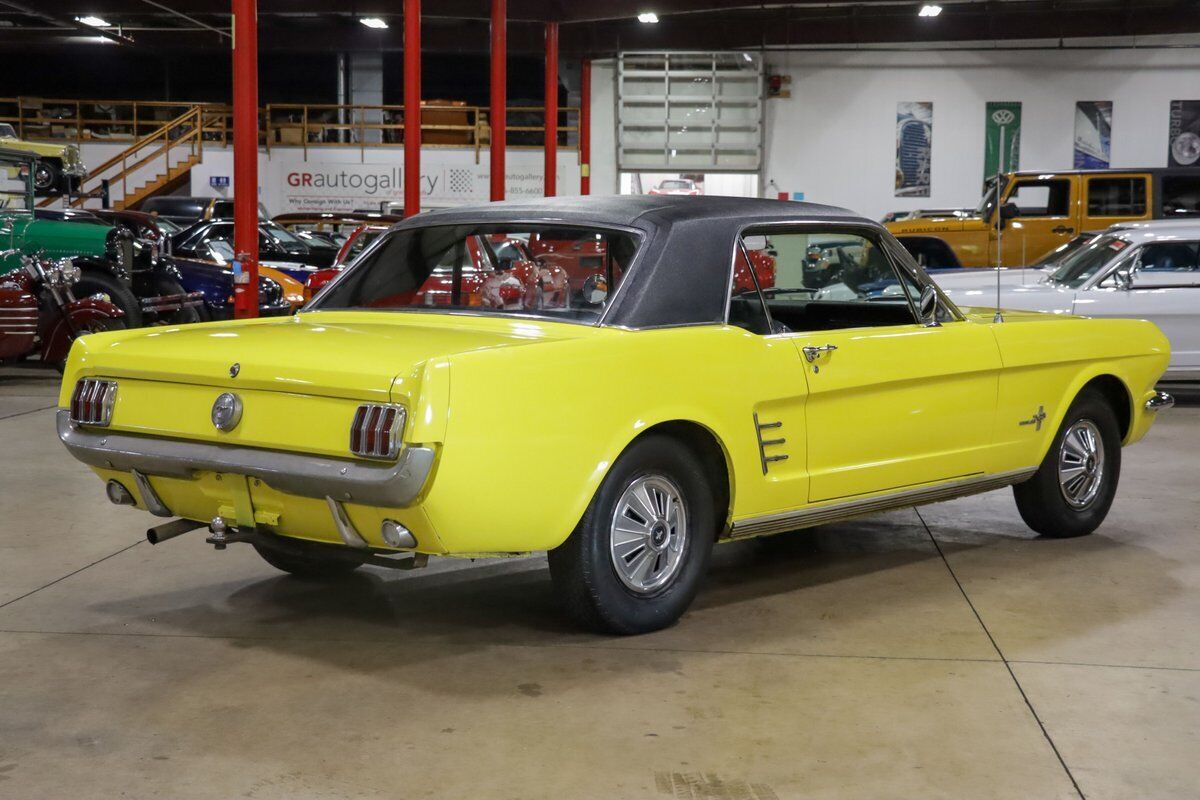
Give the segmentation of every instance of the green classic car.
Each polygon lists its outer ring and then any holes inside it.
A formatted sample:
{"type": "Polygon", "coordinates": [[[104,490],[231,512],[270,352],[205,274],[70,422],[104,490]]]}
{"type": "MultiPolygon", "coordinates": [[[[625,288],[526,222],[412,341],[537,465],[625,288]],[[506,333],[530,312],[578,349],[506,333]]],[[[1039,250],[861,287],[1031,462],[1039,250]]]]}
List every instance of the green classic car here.
{"type": "Polygon", "coordinates": [[[131,238],[110,227],[83,225],[48,219],[37,219],[34,208],[34,183],[29,176],[36,175],[38,158],[27,152],[0,148],[0,172],[3,176],[3,190],[0,197],[0,251],[18,250],[0,260],[0,275],[21,268],[20,254],[42,253],[49,258],[91,259],[100,262],[112,262],[119,268],[127,269],[133,259],[133,243],[131,238]]]}

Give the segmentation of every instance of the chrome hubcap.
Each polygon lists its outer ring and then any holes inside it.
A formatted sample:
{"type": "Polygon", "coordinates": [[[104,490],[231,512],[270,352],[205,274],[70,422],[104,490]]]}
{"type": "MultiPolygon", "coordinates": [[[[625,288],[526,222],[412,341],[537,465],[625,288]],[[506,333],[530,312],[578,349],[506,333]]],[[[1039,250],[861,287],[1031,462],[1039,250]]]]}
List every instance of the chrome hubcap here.
{"type": "Polygon", "coordinates": [[[610,552],[617,575],[627,588],[639,593],[653,592],[667,585],[679,571],[688,542],[687,517],[680,490],[673,482],[663,476],[651,475],[635,479],[622,494],[616,506],[610,528],[610,552]]]}
{"type": "Polygon", "coordinates": [[[1083,509],[1092,503],[1099,494],[1104,475],[1104,452],[1100,433],[1096,425],[1089,420],[1084,419],[1076,422],[1067,430],[1063,437],[1058,460],[1058,474],[1061,491],[1068,504],[1074,509],[1083,509]]]}

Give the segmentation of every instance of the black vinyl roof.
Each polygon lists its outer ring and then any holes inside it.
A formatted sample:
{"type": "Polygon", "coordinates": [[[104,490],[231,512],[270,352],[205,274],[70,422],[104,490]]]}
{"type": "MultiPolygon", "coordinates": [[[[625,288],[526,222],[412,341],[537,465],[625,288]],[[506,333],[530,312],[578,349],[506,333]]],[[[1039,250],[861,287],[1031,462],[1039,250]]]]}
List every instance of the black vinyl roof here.
{"type": "Polygon", "coordinates": [[[632,229],[640,232],[642,243],[610,302],[602,323],[634,328],[723,322],[731,282],[735,246],[744,228],[765,224],[827,222],[872,229],[887,237],[881,226],[845,209],[815,204],[774,200],[712,196],[637,195],[633,196],[577,196],[511,201],[433,211],[413,216],[393,227],[393,231],[445,225],[567,226],[571,227],[632,229]]]}
{"type": "Polygon", "coordinates": [[[684,222],[709,221],[726,221],[738,228],[756,222],[800,221],[816,219],[838,219],[868,222],[847,209],[811,203],[763,199],[717,196],[625,195],[574,196],[505,201],[430,211],[408,219],[403,225],[482,223],[513,221],[576,224],[597,226],[646,227],[645,223],[662,227],[684,222]]]}

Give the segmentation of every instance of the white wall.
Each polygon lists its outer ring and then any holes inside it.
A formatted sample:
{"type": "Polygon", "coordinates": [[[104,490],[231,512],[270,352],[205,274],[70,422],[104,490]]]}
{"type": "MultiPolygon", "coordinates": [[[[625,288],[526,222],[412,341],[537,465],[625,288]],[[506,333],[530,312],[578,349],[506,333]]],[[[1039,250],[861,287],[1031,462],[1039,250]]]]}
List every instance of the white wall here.
{"type": "Polygon", "coordinates": [[[976,50],[948,52],[769,53],[768,71],[792,75],[792,98],[767,100],[764,184],[773,179],[781,191],[804,192],[806,200],[845,206],[873,219],[894,210],[975,205],[980,196],[984,155],[986,101],[1021,101],[1023,105],[1021,160],[1022,169],[1057,170],[1073,166],[1074,102],[1081,100],[1113,100],[1112,163],[1115,167],[1166,166],[1169,102],[1176,99],[1200,99],[1200,51],[1177,50],[1034,52],[976,50]],[[934,102],[931,197],[927,198],[894,198],[896,103],[905,100],[934,102]]]}
{"type": "Polygon", "coordinates": [[[590,192],[595,195],[611,195],[619,192],[619,179],[616,160],[616,84],[616,67],[614,59],[592,61],[591,170],[590,192]]]}

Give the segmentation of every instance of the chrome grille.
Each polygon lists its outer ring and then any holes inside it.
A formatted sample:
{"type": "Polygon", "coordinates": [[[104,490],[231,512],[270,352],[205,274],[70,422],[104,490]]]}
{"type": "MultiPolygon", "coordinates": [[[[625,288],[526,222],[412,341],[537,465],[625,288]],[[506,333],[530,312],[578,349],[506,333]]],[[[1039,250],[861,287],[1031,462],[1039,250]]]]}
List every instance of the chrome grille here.
{"type": "Polygon", "coordinates": [[[350,450],[354,454],[362,457],[393,460],[398,456],[407,412],[402,406],[371,404],[365,404],[358,407],[353,420],[350,433],[350,450]]]}
{"type": "Polygon", "coordinates": [[[89,378],[78,381],[72,396],[70,410],[70,419],[77,424],[105,426],[110,424],[117,391],[117,382],[109,380],[89,378]]]}

